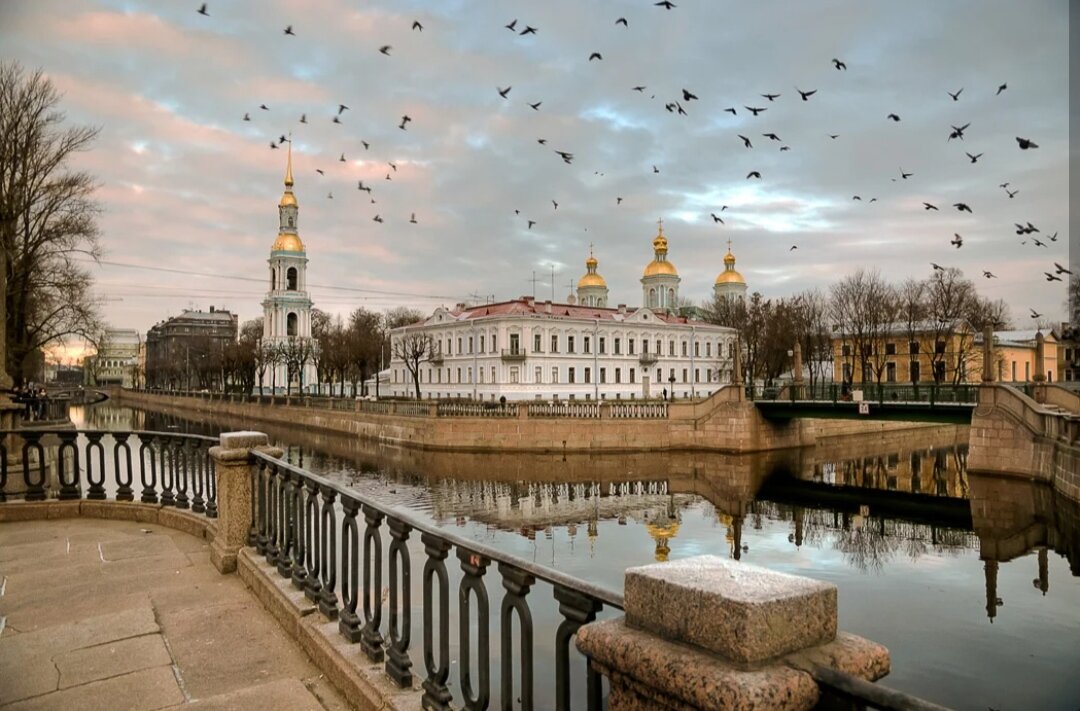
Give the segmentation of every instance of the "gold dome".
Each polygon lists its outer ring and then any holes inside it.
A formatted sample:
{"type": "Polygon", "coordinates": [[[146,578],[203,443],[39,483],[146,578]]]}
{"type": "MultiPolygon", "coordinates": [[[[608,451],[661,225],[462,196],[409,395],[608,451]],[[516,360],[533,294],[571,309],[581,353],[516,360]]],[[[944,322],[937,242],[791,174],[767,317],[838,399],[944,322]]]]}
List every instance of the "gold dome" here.
{"type": "Polygon", "coordinates": [[[295,234],[281,232],[277,237],[272,247],[272,251],[305,252],[305,248],[299,237],[295,234]]]}
{"type": "Polygon", "coordinates": [[[658,253],[666,253],[668,250],[668,242],[661,229],[661,230],[653,241],[654,251],[658,253]]]}
{"type": "Polygon", "coordinates": [[[598,266],[598,260],[596,260],[594,256],[590,253],[590,255],[586,261],[586,265],[587,269],[594,268],[598,266]]]}
{"type": "Polygon", "coordinates": [[[739,272],[734,268],[736,260],[731,250],[731,243],[729,239],[727,254],[723,258],[725,269],[717,277],[715,281],[715,285],[728,284],[746,284],[745,280],[739,272]]]}
{"type": "Polygon", "coordinates": [[[297,206],[297,201],[292,191],[288,190],[289,191],[284,192],[282,197],[279,203],[279,207],[293,206],[297,206]]]}
{"type": "Polygon", "coordinates": [[[577,285],[578,288],[596,287],[607,288],[606,282],[603,277],[598,274],[592,273],[586,273],[579,281],[577,285]]]}
{"type": "Polygon", "coordinates": [[[677,268],[671,262],[666,261],[654,260],[648,264],[644,271],[644,277],[660,275],[667,275],[678,276],[677,268]]]}
{"type": "Polygon", "coordinates": [[[654,260],[647,265],[644,271],[644,277],[663,275],[678,276],[677,268],[667,260],[668,246],[668,242],[663,232],[663,223],[662,219],[658,221],[658,233],[652,242],[654,253],[654,260]]]}

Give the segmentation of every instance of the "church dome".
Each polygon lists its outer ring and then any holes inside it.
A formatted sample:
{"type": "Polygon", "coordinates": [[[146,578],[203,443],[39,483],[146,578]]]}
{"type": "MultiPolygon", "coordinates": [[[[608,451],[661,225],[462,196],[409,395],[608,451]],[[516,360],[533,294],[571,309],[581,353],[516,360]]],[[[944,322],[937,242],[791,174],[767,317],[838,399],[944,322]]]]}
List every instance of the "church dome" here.
{"type": "Polygon", "coordinates": [[[642,276],[647,277],[663,275],[678,276],[677,268],[667,260],[668,246],[668,242],[666,237],[663,232],[662,220],[657,235],[653,240],[652,245],[654,249],[654,260],[647,265],[642,276]]]}
{"type": "Polygon", "coordinates": [[[292,233],[282,232],[277,237],[272,247],[272,251],[305,252],[305,248],[301,240],[298,235],[292,233]]]}
{"type": "Polygon", "coordinates": [[[729,249],[724,258],[725,269],[717,277],[715,281],[715,285],[728,284],[741,284],[745,285],[745,281],[743,277],[735,268],[735,258],[730,249],[729,243],[729,249]]]}
{"type": "Polygon", "coordinates": [[[678,276],[677,268],[669,261],[664,261],[654,260],[648,264],[644,271],[644,277],[660,275],[667,275],[678,276]]]}
{"type": "Polygon", "coordinates": [[[578,289],[592,287],[607,288],[606,282],[602,276],[597,273],[598,260],[592,255],[590,247],[590,255],[586,261],[587,273],[582,276],[577,285],[578,289]]]}
{"type": "Polygon", "coordinates": [[[281,199],[279,203],[279,207],[293,206],[297,206],[297,201],[294,194],[291,190],[287,190],[289,191],[284,192],[281,199]]]}

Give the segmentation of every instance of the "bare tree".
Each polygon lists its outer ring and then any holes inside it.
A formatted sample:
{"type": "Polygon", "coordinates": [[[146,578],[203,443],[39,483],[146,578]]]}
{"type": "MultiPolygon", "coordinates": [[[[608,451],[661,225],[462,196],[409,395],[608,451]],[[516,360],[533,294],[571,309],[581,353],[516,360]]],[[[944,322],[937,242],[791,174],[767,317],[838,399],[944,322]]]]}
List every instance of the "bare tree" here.
{"type": "Polygon", "coordinates": [[[926,326],[927,312],[927,303],[926,296],[927,286],[925,281],[909,278],[902,283],[897,290],[899,321],[907,340],[906,348],[909,352],[909,378],[912,384],[917,384],[921,376],[919,372],[919,354],[917,349],[919,342],[919,338],[926,326]]]}
{"type": "Polygon", "coordinates": [[[972,303],[977,295],[973,284],[959,269],[950,268],[942,270],[934,270],[927,282],[927,306],[929,331],[934,341],[930,357],[935,382],[942,382],[949,377],[950,355],[954,382],[959,382],[965,375],[965,364],[969,358],[969,353],[974,343],[974,331],[966,319],[972,310],[972,303]],[[953,353],[949,353],[950,340],[953,346],[953,353]]]}
{"type": "Polygon", "coordinates": [[[0,275],[6,306],[6,370],[22,383],[25,363],[32,354],[73,337],[89,340],[102,329],[97,304],[91,294],[92,277],[76,260],[100,256],[95,218],[100,208],[90,199],[96,185],[89,173],[68,170],[67,163],[72,154],[88,149],[97,135],[97,129],[89,127],[60,128],[66,116],[57,108],[61,95],[40,71],[27,76],[17,62],[0,63],[0,242],[4,259],[0,275]]]}
{"type": "Polygon", "coordinates": [[[392,339],[392,356],[402,361],[406,369],[410,373],[415,389],[416,398],[421,399],[419,376],[420,366],[429,360],[435,351],[435,344],[430,335],[406,331],[392,339]]]}

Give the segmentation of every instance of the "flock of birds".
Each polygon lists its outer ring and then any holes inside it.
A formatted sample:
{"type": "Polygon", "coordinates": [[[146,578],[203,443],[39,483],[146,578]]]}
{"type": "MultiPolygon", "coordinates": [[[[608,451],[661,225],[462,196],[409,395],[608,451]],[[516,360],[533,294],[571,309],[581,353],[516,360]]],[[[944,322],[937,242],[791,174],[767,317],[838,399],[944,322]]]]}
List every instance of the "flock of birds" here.
{"type": "MultiPolygon", "coordinates": [[[[665,111],[681,116],[690,115],[686,108],[700,99],[691,89],[682,88],[676,97],[664,103],[665,111]]],[[[761,117],[783,93],[761,93],[767,105],[757,106],[742,104],[741,108],[753,118],[761,117]]],[[[502,27],[519,36],[537,35],[540,30],[515,18],[502,27]]],[[[1047,282],[1062,281],[1061,275],[1072,275],[1071,271],[1055,261],[1053,271],[1044,272],[1047,282]]],[[[792,148],[774,131],[764,131],[759,135],[770,143],[779,143],[779,151],[786,152],[792,148]]],[[[951,125],[945,141],[963,140],[971,122],[959,126],[951,125]]],[[[1017,235],[1043,234],[1030,221],[1025,224],[1015,223],[1017,235]]],[[[563,148],[551,148],[554,154],[566,164],[573,164],[576,154],[563,148]]],[[[1018,150],[1027,151],[1039,148],[1038,144],[1029,138],[1016,136],[1018,150]]],[[[333,124],[342,124],[342,115],[351,108],[341,102],[329,118],[333,124]]],[[[801,102],[808,102],[818,93],[818,89],[804,90],[796,86],[795,90],[801,102]]],[[[359,180],[357,186],[358,191],[366,192],[371,204],[376,204],[372,187],[359,180]]],[[[735,134],[745,150],[755,150],[752,136],[735,134]]],[[[283,134],[269,144],[270,149],[278,149],[292,138],[283,134]]],[[[831,62],[834,71],[847,72],[847,62],[834,57],[831,62]]],[[[508,102],[513,85],[495,88],[497,95],[508,102]]],[[[962,201],[951,204],[957,211],[975,214],[970,205],[962,201]]],[[[964,247],[964,237],[954,232],[950,245],[957,249],[964,247]]],[[[669,12],[678,6],[667,0],[661,0],[653,5],[669,12]]],[[[944,91],[953,102],[959,102],[964,91],[963,87],[955,91],[944,91]]],[[[1009,199],[1014,199],[1020,190],[1009,190],[1010,182],[999,184],[1009,199]]],[[[396,126],[405,132],[412,118],[404,113],[396,126]]],[[[890,179],[907,181],[915,174],[900,167],[898,177],[890,179]]],[[[398,166],[390,160],[384,180],[391,181],[398,166]]],[[[745,180],[762,180],[762,171],[754,169],[746,174],[745,180]]],[[[604,61],[602,53],[594,50],[587,57],[586,62],[604,61]]],[[[971,164],[976,164],[984,154],[964,151],[971,164]]],[[[382,56],[392,57],[392,45],[382,45],[377,50],[382,56]]],[[[883,119],[898,124],[902,119],[897,112],[889,112],[883,119]]],[[[726,224],[723,218],[714,211],[709,214],[715,224],[726,224]]],[[[1048,248],[1047,243],[1035,237],[1029,237],[1035,247],[1048,248]]],[[[196,12],[209,18],[208,3],[202,3],[196,12]]],[[[424,27],[417,19],[411,23],[411,31],[423,32],[424,27]]],[[[629,90],[643,95],[649,87],[636,84],[629,90]]],[[[925,211],[939,211],[939,206],[929,202],[922,202],[925,211]]],[[[297,37],[292,24],[283,29],[284,36],[297,37]]],[[[542,101],[525,102],[534,111],[541,111],[542,101]]],[[[740,106],[728,106],[722,111],[738,116],[740,106]]],[[[629,27],[628,19],[620,16],[615,22],[616,26],[629,27]]],[[[993,96],[999,96],[1008,89],[1007,83],[1001,83],[993,96]]],[[[525,217],[526,229],[532,229],[539,221],[525,217]]],[[[933,270],[944,271],[947,267],[931,262],[933,270]]],[[[997,278],[991,271],[983,270],[985,279],[997,278]]],[[[307,113],[299,117],[299,124],[308,124],[307,113]]],[[[412,212],[408,223],[417,224],[416,212],[412,212]]],[[[542,137],[537,139],[539,146],[547,146],[548,140],[542,137]]],[[[264,102],[257,109],[269,113],[270,108],[264,102]]],[[[371,143],[361,140],[364,151],[370,150],[371,143]]],[[[1031,308],[1031,317],[1037,319],[1043,316],[1031,308]]],[[[252,121],[251,113],[244,113],[242,121],[252,121]]],[[[1057,242],[1056,232],[1046,238],[1050,242],[1057,242]]],[[[372,221],[383,223],[382,215],[376,214],[372,221]]],[[[840,134],[827,134],[830,140],[840,139],[840,134]]],[[[346,153],[341,153],[339,162],[347,163],[346,153]]],[[[856,194],[850,199],[862,202],[863,196],[856,194]]],[[[660,173],[659,166],[652,165],[652,174],[660,173]]],[[[616,205],[623,204],[623,197],[616,196],[616,205]]],[[[321,167],[315,170],[321,176],[326,174],[321,167]]],[[[725,212],[729,207],[723,204],[718,211],[725,212]]],[[[552,200],[554,210],[558,210],[558,201],[552,200]]],[[[791,245],[789,251],[797,250],[798,245],[791,245]]],[[[874,203],[878,198],[872,197],[867,202],[874,203]]],[[[514,209],[515,215],[520,216],[522,211],[514,209]]],[[[334,199],[332,190],[326,198],[334,199]]],[[[1021,240],[1020,245],[1026,245],[1029,240],[1021,240]]],[[[604,176],[603,172],[595,171],[595,175],[604,176]]],[[[656,94],[650,94],[650,99],[656,99],[656,94]]]]}

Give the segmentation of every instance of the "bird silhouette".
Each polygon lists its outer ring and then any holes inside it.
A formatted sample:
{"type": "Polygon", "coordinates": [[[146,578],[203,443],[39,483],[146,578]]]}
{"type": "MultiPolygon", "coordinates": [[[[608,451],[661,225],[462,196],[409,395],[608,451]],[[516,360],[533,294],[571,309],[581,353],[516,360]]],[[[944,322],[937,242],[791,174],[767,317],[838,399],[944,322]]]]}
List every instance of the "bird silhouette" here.
{"type": "Polygon", "coordinates": [[[948,141],[957,138],[963,140],[964,135],[964,131],[970,126],[970,122],[960,127],[955,126],[951,126],[952,130],[953,129],[949,136],[948,141]]]}
{"type": "Polygon", "coordinates": [[[1041,231],[1029,222],[1026,223],[1026,228],[1027,232],[1038,232],[1041,231]]]}
{"type": "Polygon", "coordinates": [[[552,200],[553,208],[556,212],[558,208],[558,203],[554,200],[552,200]]]}
{"type": "Polygon", "coordinates": [[[736,109],[733,107],[728,107],[730,108],[725,108],[723,111],[731,113],[733,115],[737,115],[736,109]]]}
{"type": "Polygon", "coordinates": [[[1050,282],[1055,281],[1062,281],[1062,279],[1055,275],[1048,272],[1043,272],[1046,276],[1046,281],[1050,282]]]}
{"type": "Polygon", "coordinates": [[[1006,190],[1007,195],[1010,199],[1014,197],[1019,191],[1020,190],[1010,191],[1006,190]]]}
{"type": "Polygon", "coordinates": [[[519,33],[520,35],[535,34],[537,33],[537,28],[530,26],[526,25],[526,27],[519,33]]]}
{"type": "Polygon", "coordinates": [[[262,110],[270,111],[268,106],[264,104],[260,104],[259,108],[262,110]]]}
{"type": "Polygon", "coordinates": [[[245,113],[242,120],[245,121],[251,121],[250,117],[248,113],[245,113]]]}
{"type": "Polygon", "coordinates": [[[714,224],[716,223],[725,224],[722,218],[721,218],[717,215],[714,213],[710,213],[711,216],[714,222],[714,224]]]}
{"type": "Polygon", "coordinates": [[[958,249],[962,246],[963,242],[963,238],[958,234],[954,232],[954,239],[949,243],[958,249]]]}
{"type": "Polygon", "coordinates": [[[761,94],[762,97],[765,98],[770,101],[773,101],[781,96],[780,94],[761,94]]]}
{"type": "Polygon", "coordinates": [[[790,147],[785,145],[779,148],[780,151],[789,151],[790,149],[790,147]]]}
{"type": "Polygon", "coordinates": [[[1056,231],[1054,234],[1049,237],[1050,241],[1052,242],[1056,242],[1058,233],[1056,231]]]}
{"type": "Polygon", "coordinates": [[[815,94],[818,90],[813,90],[805,92],[795,87],[797,91],[800,95],[803,101],[808,101],[809,97],[815,94]]]}
{"type": "Polygon", "coordinates": [[[1029,307],[1029,311],[1031,312],[1031,318],[1036,319],[1041,318],[1042,314],[1037,312],[1029,307]]]}
{"type": "Polygon", "coordinates": [[[528,223],[527,228],[531,230],[532,228],[536,223],[536,221],[532,220],[528,220],[528,223]]]}
{"type": "Polygon", "coordinates": [[[395,163],[393,162],[388,162],[388,166],[392,168],[396,173],[397,171],[397,167],[395,163]]]}
{"type": "Polygon", "coordinates": [[[856,200],[860,201],[862,200],[861,196],[857,195],[853,195],[852,199],[853,201],[856,200]]]}
{"type": "Polygon", "coordinates": [[[362,180],[358,180],[358,191],[366,191],[370,196],[372,190],[369,186],[365,186],[362,180]]]}
{"type": "Polygon", "coordinates": [[[348,106],[343,104],[339,104],[337,113],[340,115],[346,110],[351,110],[348,106]]]}
{"type": "Polygon", "coordinates": [[[209,16],[209,14],[207,10],[207,4],[203,3],[197,11],[200,14],[205,16],[209,16]]]}
{"type": "Polygon", "coordinates": [[[761,175],[759,171],[752,171],[747,174],[746,179],[754,178],[761,179],[761,175]]]}
{"type": "Polygon", "coordinates": [[[368,150],[370,146],[368,142],[361,140],[361,143],[365,150],[368,150]]]}
{"type": "Polygon", "coordinates": [[[332,123],[339,124],[343,123],[340,120],[339,116],[336,115],[332,117],[332,123]]]}
{"type": "Polygon", "coordinates": [[[682,89],[683,101],[699,100],[697,96],[684,88],[682,89]]]}
{"type": "Polygon", "coordinates": [[[547,143],[547,139],[541,138],[540,138],[536,141],[541,145],[546,145],[547,143]]]}
{"type": "Polygon", "coordinates": [[[373,221],[380,223],[383,223],[383,220],[379,214],[378,213],[375,217],[374,215],[373,221]]]}
{"type": "Polygon", "coordinates": [[[423,28],[422,24],[418,21],[414,20],[412,24],[412,30],[419,31],[423,32],[423,28]]]}
{"type": "Polygon", "coordinates": [[[954,101],[958,101],[958,96],[962,93],[963,89],[962,87],[961,89],[954,93],[946,91],[946,92],[953,100],[954,101]]]}
{"type": "Polygon", "coordinates": [[[417,224],[417,222],[415,213],[414,211],[411,215],[409,222],[412,224],[417,224]]]}
{"type": "Polygon", "coordinates": [[[1067,274],[1071,275],[1073,273],[1068,269],[1067,269],[1055,261],[1054,264],[1056,270],[1055,274],[1067,274]]]}
{"type": "Polygon", "coordinates": [[[320,175],[325,175],[324,171],[321,169],[316,169],[315,172],[320,175]]]}
{"type": "Polygon", "coordinates": [[[676,5],[668,0],[662,0],[653,4],[656,6],[661,7],[667,9],[665,10],[670,10],[676,7],[676,5]]]}
{"type": "Polygon", "coordinates": [[[797,245],[792,245],[789,249],[789,251],[793,251],[798,249],[797,245]]]}
{"type": "Polygon", "coordinates": [[[639,85],[639,86],[632,87],[632,91],[642,92],[645,90],[646,86],[639,85]]]}
{"type": "Polygon", "coordinates": [[[570,164],[573,159],[573,154],[568,152],[562,151],[554,151],[561,157],[565,163],[570,164]]]}
{"type": "Polygon", "coordinates": [[[346,159],[343,153],[342,153],[339,159],[339,162],[346,162],[346,159]]]}
{"type": "Polygon", "coordinates": [[[389,181],[392,180],[390,173],[387,173],[385,177],[385,180],[389,181]]]}
{"type": "Polygon", "coordinates": [[[406,130],[406,124],[412,121],[411,117],[407,115],[403,115],[401,119],[401,123],[399,124],[398,128],[402,130],[406,130]]]}
{"type": "Polygon", "coordinates": [[[288,25],[284,30],[284,34],[287,35],[291,36],[295,36],[292,25],[288,25]]]}
{"type": "Polygon", "coordinates": [[[1007,84],[1004,83],[999,86],[995,95],[995,96],[1000,95],[1003,91],[1007,89],[1007,84]]]}
{"type": "Polygon", "coordinates": [[[615,22],[616,25],[622,24],[624,27],[628,27],[628,23],[625,17],[619,17],[615,22]]]}
{"type": "Polygon", "coordinates": [[[617,205],[620,205],[623,199],[622,197],[616,197],[617,205]]]}
{"type": "Polygon", "coordinates": [[[1029,139],[1018,137],[1016,137],[1016,141],[1018,142],[1020,149],[1025,150],[1037,148],[1039,147],[1038,145],[1029,139]]]}
{"type": "Polygon", "coordinates": [[[931,262],[931,264],[932,268],[936,271],[945,271],[945,268],[935,263],[931,262]]]}
{"type": "Polygon", "coordinates": [[[742,140],[746,148],[752,148],[752,144],[749,138],[740,134],[736,135],[742,140]]]}
{"type": "Polygon", "coordinates": [[[999,185],[1000,188],[1007,189],[1011,183],[1010,182],[1006,182],[999,185]]]}
{"type": "Polygon", "coordinates": [[[517,19],[513,19],[509,24],[505,25],[505,28],[513,32],[516,32],[516,27],[517,19]]]}
{"type": "Polygon", "coordinates": [[[774,133],[763,133],[762,136],[781,143],[781,139],[774,133]]]}
{"type": "Polygon", "coordinates": [[[598,52],[594,52],[590,54],[588,61],[598,60],[602,60],[602,55],[598,52]]]}
{"type": "Polygon", "coordinates": [[[278,149],[278,144],[271,140],[269,144],[271,149],[278,149]]]}
{"type": "Polygon", "coordinates": [[[542,101],[540,102],[532,103],[528,103],[529,106],[534,110],[538,111],[542,103],[542,101]]]}
{"type": "Polygon", "coordinates": [[[307,113],[303,114],[302,114],[299,120],[299,123],[305,124],[307,123],[306,114],[307,113]]]}
{"type": "Polygon", "coordinates": [[[900,170],[901,178],[906,180],[908,178],[913,176],[913,173],[905,173],[902,168],[900,170]]]}
{"type": "Polygon", "coordinates": [[[869,203],[873,203],[877,201],[877,199],[876,197],[869,199],[869,203]]]}
{"type": "Polygon", "coordinates": [[[328,193],[328,199],[333,199],[333,195],[332,191],[328,193]]]}
{"type": "Polygon", "coordinates": [[[497,92],[502,98],[506,99],[508,98],[508,94],[512,88],[512,86],[509,86],[504,89],[497,88],[497,92]]]}
{"type": "Polygon", "coordinates": [[[834,140],[839,137],[839,134],[829,134],[830,139],[832,139],[834,140]]]}
{"type": "Polygon", "coordinates": [[[898,122],[901,120],[899,116],[895,113],[891,113],[887,115],[887,119],[893,120],[894,122],[898,122]]]}
{"type": "Polygon", "coordinates": [[[288,140],[286,136],[283,134],[279,136],[278,143],[280,145],[284,143],[288,140]]]}
{"type": "Polygon", "coordinates": [[[983,276],[988,279],[994,278],[998,278],[992,272],[988,271],[983,271],[983,276]]]}
{"type": "Polygon", "coordinates": [[[747,106],[743,106],[748,110],[756,117],[758,114],[767,110],[767,108],[755,108],[747,106]]]}
{"type": "Polygon", "coordinates": [[[953,205],[958,211],[972,213],[971,208],[967,204],[960,202],[953,204],[953,205]]]}
{"type": "Polygon", "coordinates": [[[831,60],[837,70],[845,70],[845,72],[847,68],[846,63],[838,59],[834,58],[831,60]]]}
{"type": "Polygon", "coordinates": [[[1048,245],[1033,237],[1032,241],[1035,246],[1041,247],[1048,248],[1048,245]]]}
{"type": "Polygon", "coordinates": [[[940,209],[934,205],[927,202],[923,202],[924,208],[927,211],[932,210],[936,211],[940,209]]]}
{"type": "Polygon", "coordinates": [[[380,47],[378,51],[386,56],[390,56],[390,52],[393,46],[389,45],[385,45],[380,47]]]}
{"type": "Polygon", "coordinates": [[[965,154],[970,160],[972,164],[976,163],[978,159],[979,158],[983,155],[982,153],[974,155],[973,155],[969,153],[965,153],[965,154]]]}

